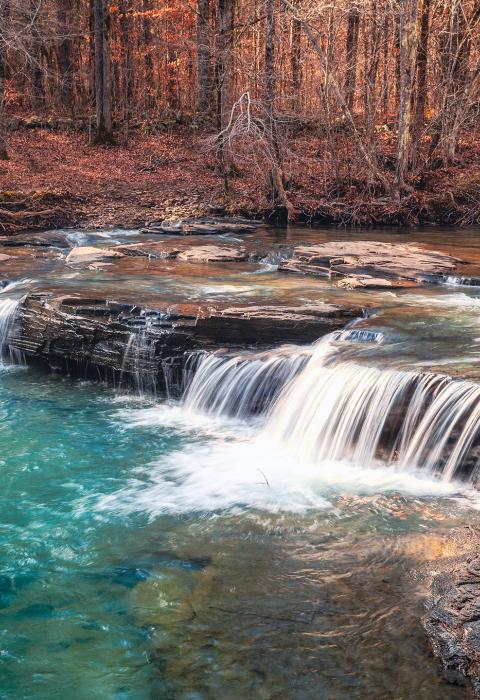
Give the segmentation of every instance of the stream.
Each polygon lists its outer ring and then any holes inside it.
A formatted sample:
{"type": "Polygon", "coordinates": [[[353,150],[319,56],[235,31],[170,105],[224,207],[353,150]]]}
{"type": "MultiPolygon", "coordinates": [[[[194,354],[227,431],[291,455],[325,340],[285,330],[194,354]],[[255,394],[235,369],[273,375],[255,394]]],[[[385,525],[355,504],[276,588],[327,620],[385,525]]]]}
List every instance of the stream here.
{"type": "MultiPolygon", "coordinates": [[[[153,306],[156,299],[225,304],[347,302],[370,308],[366,316],[312,344],[201,356],[182,400],[167,400],[25,367],[19,357],[5,355],[0,365],[0,700],[352,700],[452,700],[468,698],[467,689],[444,682],[421,624],[425,586],[412,572],[445,555],[446,536],[452,528],[479,527],[480,496],[474,487],[476,461],[465,468],[464,459],[480,427],[480,289],[454,276],[439,284],[404,290],[350,290],[335,288],[330,280],[279,274],[275,265],[294,243],[349,239],[350,231],[263,228],[242,238],[242,243],[261,257],[243,263],[195,265],[173,261],[126,258],[98,269],[68,268],[60,257],[15,258],[2,265],[7,284],[0,291],[0,346],[9,333],[17,304],[27,292],[51,290],[129,302],[133,295],[153,306]],[[424,393],[436,381],[434,404],[425,404],[424,393]],[[384,438],[390,422],[394,427],[391,442],[384,438]]],[[[480,263],[479,231],[428,230],[407,234],[378,231],[358,232],[358,238],[391,242],[422,241],[439,250],[480,263]]],[[[65,232],[72,245],[102,246],[144,240],[136,231],[65,232]]]]}

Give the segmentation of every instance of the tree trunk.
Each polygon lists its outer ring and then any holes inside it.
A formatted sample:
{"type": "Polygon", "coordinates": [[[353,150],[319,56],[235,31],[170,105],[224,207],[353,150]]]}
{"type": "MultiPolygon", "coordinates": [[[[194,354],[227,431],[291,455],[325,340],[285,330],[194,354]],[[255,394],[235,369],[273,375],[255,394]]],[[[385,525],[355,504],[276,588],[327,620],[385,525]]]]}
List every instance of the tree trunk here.
{"type": "Polygon", "coordinates": [[[57,13],[57,19],[59,36],[58,49],[58,61],[61,83],[61,90],[62,106],[73,113],[74,109],[73,100],[73,78],[74,70],[72,54],[72,40],[70,36],[69,21],[69,11],[71,4],[70,0],[58,0],[57,13]]]}
{"type": "Polygon", "coordinates": [[[199,113],[206,114],[212,111],[212,78],[211,55],[210,38],[209,15],[209,0],[198,0],[197,19],[197,55],[198,77],[198,96],[197,109],[199,113]]]}
{"type": "Polygon", "coordinates": [[[416,161],[420,148],[420,143],[425,121],[425,114],[427,95],[428,46],[429,34],[431,0],[423,0],[421,11],[420,34],[417,56],[416,69],[416,97],[415,112],[413,132],[414,161],[416,161]]]}
{"type": "MultiPolygon", "coordinates": [[[[218,30],[217,34],[218,38],[216,61],[216,113],[217,127],[220,131],[225,128],[229,120],[232,100],[233,64],[234,18],[234,0],[218,0],[218,13],[217,18],[218,30]]],[[[231,169],[230,156],[226,142],[222,144],[219,155],[219,168],[224,181],[224,187],[227,192],[229,185],[229,177],[231,169]]]]}
{"type": "Polygon", "coordinates": [[[269,150],[268,156],[271,162],[271,171],[274,200],[286,209],[287,221],[295,220],[295,210],[286,193],[285,188],[283,168],[283,160],[278,137],[275,113],[275,98],[276,86],[275,63],[275,34],[276,30],[274,0],[265,0],[266,29],[265,38],[265,88],[264,107],[266,115],[267,135],[269,150]]]}
{"type": "Polygon", "coordinates": [[[398,123],[397,160],[395,179],[395,190],[398,197],[406,186],[405,181],[408,172],[411,150],[412,124],[412,101],[415,72],[415,61],[418,39],[418,22],[417,18],[418,0],[401,0],[400,9],[399,35],[400,51],[400,85],[398,123]]]}
{"type": "Polygon", "coordinates": [[[145,77],[145,87],[147,95],[147,108],[152,110],[155,106],[154,83],[154,76],[152,52],[152,45],[153,41],[151,27],[151,23],[149,14],[150,10],[150,0],[143,0],[143,19],[142,23],[143,33],[143,40],[145,52],[144,55],[145,77]]]}
{"type": "Polygon", "coordinates": [[[356,84],[357,64],[358,39],[359,31],[359,11],[357,6],[352,1],[349,6],[346,45],[346,62],[344,82],[345,86],[345,101],[350,111],[353,111],[356,84]]]}
{"type": "Polygon", "coordinates": [[[217,126],[221,129],[225,126],[228,120],[228,113],[232,97],[233,67],[233,45],[234,29],[233,25],[234,17],[234,0],[218,0],[218,35],[217,58],[217,126]]]}
{"type": "Polygon", "coordinates": [[[100,144],[113,144],[111,105],[110,46],[110,35],[109,0],[94,0],[95,57],[95,90],[96,112],[96,128],[95,143],[100,144]]]}
{"type": "MultiPolygon", "coordinates": [[[[6,72],[5,65],[5,55],[4,44],[0,40],[0,160],[8,160],[8,155],[6,141],[6,129],[4,109],[5,103],[5,76],[6,72]]],[[[3,7],[0,5],[1,12],[0,17],[4,17],[3,7]]]]}
{"type": "Polygon", "coordinates": [[[134,71],[132,57],[132,39],[130,29],[130,24],[131,18],[129,14],[132,8],[129,2],[124,2],[119,4],[120,23],[120,35],[122,50],[122,77],[121,75],[122,87],[121,91],[122,97],[122,117],[124,138],[123,136],[124,143],[127,143],[128,139],[129,123],[133,97],[133,89],[134,71]]]}
{"type": "Polygon", "coordinates": [[[300,97],[301,81],[302,76],[301,73],[301,23],[295,18],[292,19],[291,36],[291,51],[290,56],[292,85],[292,103],[295,109],[299,111],[301,101],[300,97]]]}
{"type": "Polygon", "coordinates": [[[37,110],[43,111],[45,104],[43,73],[43,51],[42,40],[38,25],[39,19],[38,15],[40,7],[35,0],[31,0],[30,5],[30,10],[31,42],[30,61],[34,103],[37,110]]]}

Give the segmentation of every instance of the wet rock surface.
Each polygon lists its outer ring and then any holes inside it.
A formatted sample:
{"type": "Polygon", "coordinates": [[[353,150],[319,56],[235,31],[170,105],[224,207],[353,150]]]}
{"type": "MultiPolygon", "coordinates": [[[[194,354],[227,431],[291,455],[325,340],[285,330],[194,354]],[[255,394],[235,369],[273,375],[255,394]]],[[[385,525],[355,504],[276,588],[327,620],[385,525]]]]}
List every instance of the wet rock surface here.
{"type": "Polygon", "coordinates": [[[279,271],[308,275],[333,277],[339,286],[376,288],[414,286],[426,281],[432,281],[454,273],[463,262],[442,252],[424,249],[415,244],[398,244],[364,241],[335,241],[316,245],[299,246],[295,248],[291,257],[279,264],[279,271]]]}
{"type": "Polygon", "coordinates": [[[158,242],[138,243],[115,246],[112,250],[131,257],[143,257],[151,259],[166,259],[170,260],[177,259],[184,262],[202,263],[213,262],[242,262],[248,260],[248,255],[244,248],[231,246],[209,245],[197,245],[188,247],[181,243],[178,245],[162,241],[158,242]]]}
{"type": "Polygon", "coordinates": [[[183,388],[185,362],[192,351],[213,350],[226,346],[249,347],[263,347],[286,342],[311,343],[326,333],[343,327],[348,320],[361,315],[361,308],[319,304],[293,308],[268,306],[215,308],[192,304],[160,305],[150,308],[98,299],[78,298],[31,292],[22,303],[15,330],[10,341],[10,347],[23,353],[28,363],[43,365],[55,371],[105,380],[116,383],[134,384],[140,382],[143,391],[155,390],[179,395],[183,388]]]}
{"type": "Polygon", "coordinates": [[[24,233],[7,236],[0,236],[0,247],[12,248],[25,246],[67,248],[71,247],[71,243],[66,236],[58,232],[51,231],[46,232],[24,233]]]}
{"type": "Polygon", "coordinates": [[[435,655],[440,659],[446,680],[454,684],[472,686],[474,697],[480,699],[480,532],[469,527],[455,530],[450,535],[450,548],[452,556],[437,561],[420,574],[429,582],[429,594],[427,600],[427,611],[422,621],[435,655]]]}
{"type": "Polygon", "coordinates": [[[176,221],[172,220],[154,221],[149,223],[145,228],[140,231],[143,233],[155,233],[173,235],[208,235],[235,234],[253,232],[262,222],[234,217],[224,218],[206,217],[192,218],[176,221]]]}
{"type": "Polygon", "coordinates": [[[78,246],[71,250],[66,259],[66,263],[70,265],[75,265],[80,264],[80,265],[98,262],[113,258],[119,258],[123,256],[122,252],[106,248],[98,248],[91,246],[78,246]]]}
{"type": "Polygon", "coordinates": [[[244,261],[249,257],[243,248],[225,247],[210,245],[206,246],[196,246],[183,251],[178,256],[180,260],[190,262],[229,262],[244,261]]]}

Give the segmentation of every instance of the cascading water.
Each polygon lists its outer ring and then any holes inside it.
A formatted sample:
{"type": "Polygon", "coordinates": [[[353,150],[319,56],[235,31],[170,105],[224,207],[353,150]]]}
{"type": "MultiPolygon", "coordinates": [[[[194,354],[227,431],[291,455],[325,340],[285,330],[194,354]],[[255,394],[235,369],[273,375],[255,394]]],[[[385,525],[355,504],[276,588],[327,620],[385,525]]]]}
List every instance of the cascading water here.
{"type": "Polygon", "coordinates": [[[363,367],[352,363],[326,367],[313,359],[281,397],[270,418],[268,426],[269,435],[285,443],[304,458],[318,462],[348,460],[363,467],[368,467],[379,461],[393,464],[403,469],[421,469],[440,474],[443,480],[449,481],[457,477],[475,477],[477,462],[474,450],[480,443],[480,386],[466,381],[456,381],[440,375],[363,367]]]}
{"type": "Polygon", "coordinates": [[[186,393],[184,402],[187,409],[195,411],[202,411],[217,416],[224,415],[242,419],[255,414],[264,413],[278,396],[282,390],[304,367],[311,352],[311,348],[285,347],[276,352],[254,353],[231,357],[225,354],[211,355],[207,354],[200,357],[195,373],[186,393]]]}
{"type": "Polygon", "coordinates": [[[18,307],[19,305],[19,300],[7,297],[6,299],[0,298],[0,367],[2,364],[2,358],[5,357],[13,361],[18,359],[14,350],[10,348],[8,341],[14,326],[18,307]]]}
{"type": "Polygon", "coordinates": [[[315,463],[345,461],[368,469],[378,463],[389,464],[403,470],[423,470],[449,481],[458,478],[476,479],[477,452],[480,447],[480,385],[429,373],[372,368],[338,360],[336,349],[341,341],[382,342],[382,334],[360,335],[351,337],[336,331],[309,348],[294,347],[258,354],[236,356],[208,355],[201,359],[184,400],[186,409],[245,419],[251,414],[267,413],[264,436],[284,446],[302,460],[315,463]]]}

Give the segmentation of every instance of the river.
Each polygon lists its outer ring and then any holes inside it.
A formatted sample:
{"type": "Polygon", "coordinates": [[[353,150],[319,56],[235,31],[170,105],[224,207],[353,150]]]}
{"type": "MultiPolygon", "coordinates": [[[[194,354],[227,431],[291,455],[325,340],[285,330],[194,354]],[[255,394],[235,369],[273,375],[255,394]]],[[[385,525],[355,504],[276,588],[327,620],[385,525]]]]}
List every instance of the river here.
{"type": "MultiPolygon", "coordinates": [[[[326,280],[279,275],[275,260],[296,241],[346,240],[351,232],[267,229],[246,237],[245,244],[271,253],[264,261],[194,267],[164,260],[150,261],[148,271],[136,258],[99,270],[70,270],[59,259],[14,260],[7,272],[13,284],[0,291],[0,333],[5,339],[15,303],[30,289],[82,290],[116,300],[130,299],[133,292],[149,302],[162,298],[248,303],[274,299],[283,303],[347,300],[370,308],[364,319],[312,345],[200,358],[193,381],[181,401],[157,398],[21,366],[19,358],[7,356],[0,367],[0,700],[235,700],[466,699],[466,689],[445,683],[421,625],[425,586],[412,572],[445,555],[449,529],[479,524],[480,498],[471,483],[476,467],[460,468],[480,426],[480,289],[456,279],[414,290],[374,291],[336,289],[326,280]],[[426,383],[436,381],[434,408],[421,402],[426,383]],[[386,437],[391,420],[395,427],[391,445],[386,437]],[[433,379],[430,373],[449,375],[453,380],[433,379]],[[398,426],[397,406],[404,409],[398,426]]],[[[356,234],[363,239],[387,241],[422,240],[437,249],[480,261],[479,231],[428,231],[407,235],[381,231],[356,234]]],[[[136,232],[66,232],[74,243],[99,245],[138,240],[136,232]]]]}

